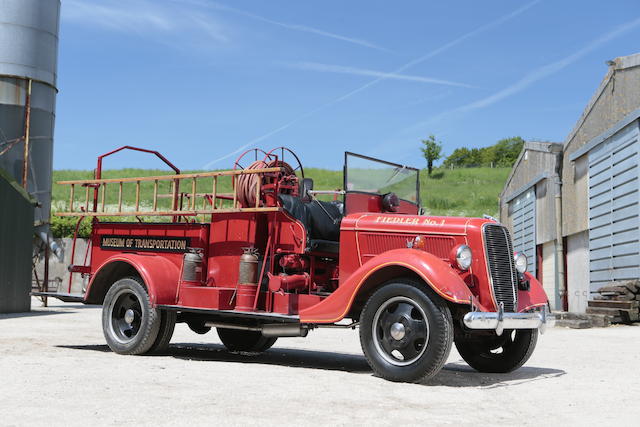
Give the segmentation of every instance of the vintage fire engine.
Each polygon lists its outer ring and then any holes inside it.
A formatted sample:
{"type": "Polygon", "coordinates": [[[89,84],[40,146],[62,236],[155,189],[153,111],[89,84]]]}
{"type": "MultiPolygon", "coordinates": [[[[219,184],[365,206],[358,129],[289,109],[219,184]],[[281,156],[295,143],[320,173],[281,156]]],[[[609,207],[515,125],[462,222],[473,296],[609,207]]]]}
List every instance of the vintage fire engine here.
{"type": "Polygon", "coordinates": [[[127,146],[99,157],[94,180],[60,182],[71,187],[68,210],[58,215],[92,219],[91,244],[81,264],[68,267],[73,274],[81,274],[89,280],[80,298],[86,304],[103,304],[102,327],[109,347],[119,354],[140,354],[161,351],[169,345],[176,322],[185,322],[195,333],[204,334],[214,328],[229,351],[262,352],[273,346],[278,337],[303,337],[316,328],[331,327],[358,328],[363,351],[375,374],[392,381],[416,381],[433,376],[443,367],[453,342],[466,362],[480,372],[509,372],[521,366],[532,354],[539,332],[555,320],[548,312],[548,299],[540,283],[526,271],[527,261],[523,254],[514,254],[508,230],[492,218],[431,217],[420,214],[419,170],[353,153],[345,153],[344,184],[341,190],[316,190],[293,151],[281,147],[265,153],[256,149],[246,152],[235,163],[233,170],[184,175],[157,152],[127,146]],[[154,153],[177,171],[175,175],[102,179],[102,158],[124,148],[154,153]],[[125,208],[123,186],[135,186],[135,203],[125,208]],[[141,185],[153,186],[153,201],[140,201],[141,185]],[[136,218],[135,222],[103,222],[99,218],[117,216],[136,218]],[[220,192],[222,179],[232,180],[231,193],[220,192]],[[106,202],[108,190],[118,194],[117,207],[106,202]],[[163,183],[172,191],[160,194],[163,183]],[[207,181],[207,191],[202,192],[202,182],[207,181]]]}

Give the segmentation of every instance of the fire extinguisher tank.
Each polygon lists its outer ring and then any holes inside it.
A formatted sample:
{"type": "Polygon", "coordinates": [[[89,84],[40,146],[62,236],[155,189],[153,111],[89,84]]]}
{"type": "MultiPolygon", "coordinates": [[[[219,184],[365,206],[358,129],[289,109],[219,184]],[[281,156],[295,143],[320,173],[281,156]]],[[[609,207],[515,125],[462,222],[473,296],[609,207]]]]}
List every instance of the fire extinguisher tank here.
{"type": "Polygon", "coordinates": [[[49,221],[51,201],[52,161],[55,111],[60,0],[1,0],[0,6],[0,168],[8,173],[40,202],[35,210],[35,226],[43,225],[45,230],[49,221]]]}

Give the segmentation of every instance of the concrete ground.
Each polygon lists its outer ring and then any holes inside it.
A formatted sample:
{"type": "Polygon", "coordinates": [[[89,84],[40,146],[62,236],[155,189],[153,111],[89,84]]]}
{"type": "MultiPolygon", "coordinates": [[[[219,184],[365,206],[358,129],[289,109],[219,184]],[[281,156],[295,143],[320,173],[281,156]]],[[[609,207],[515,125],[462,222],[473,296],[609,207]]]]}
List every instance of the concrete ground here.
{"type": "Polygon", "coordinates": [[[485,424],[568,425],[637,424],[640,419],[640,326],[626,326],[580,330],[553,328],[538,340],[538,347],[525,367],[511,374],[480,374],[468,367],[454,349],[442,372],[425,384],[392,383],[374,376],[361,353],[357,332],[349,330],[313,330],[307,338],[281,338],[272,349],[261,355],[231,354],[223,348],[214,332],[202,336],[194,334],[184,325],[178,324],[168,354],[159,356],[121,356],[110,352],[104,341],[100,324],[100,308],[51,301],[50,308],[44,308],[34,299],[32,313],[0,316],[0,425],[119,425],[128,424],[221,425],[272,424],[297,425],[352,425],[371,424],[394,425],[480,425],[485,424]]]}

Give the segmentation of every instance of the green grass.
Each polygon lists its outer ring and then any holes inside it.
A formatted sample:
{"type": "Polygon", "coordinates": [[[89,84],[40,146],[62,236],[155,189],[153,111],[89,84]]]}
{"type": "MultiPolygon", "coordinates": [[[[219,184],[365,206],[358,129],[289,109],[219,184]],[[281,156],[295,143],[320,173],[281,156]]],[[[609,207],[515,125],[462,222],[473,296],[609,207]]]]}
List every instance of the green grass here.
{"type": "MultiPolygon", "coordinates": [[[[425,170],[421,171],[421,202],[428,215],[465,216],[477,217],[486,214],[498,216],[498,198],[511,168],[467,168],[465,169],[435,169],[430,178],[425,170]]],[[[63,180],[92,179],[93,171],[69,170],[59,170],[53,172],[53,211],[65,210],[69,200],[69,188],[54,183],[63,180]]],[[[313,178],[315,189],[331,190],[343,188],[342,172],[315,168],[306,168],[305,176],[313,178]]],[[[111,178],[149,176],[170,174],[166,171],[146,169],[121,169],[104,171],[103,178],[111,178]]],[[[53,217],[54,235],[60,236],[72,234],[75,219],[53,217]]],[[[141,185],[141,205],[148,207],[153,197],[153,182],[146,182],[141,185]]],[[[126,183],[123,187],[123,204],[130,205],[135,202],[135,185],[126,183]]],[[[116,183],[108,187],[106,199],[107,204],[118,205],[118,187],[116,183]]],[[[198,179],[197,192],[211,193],[212,179],[198,179]]],[[[218,193],[231,192],[231,178],[225,177],[218,180],[218,193]]],[[[85,194],[83,189],[77,188],[74,204],[84,205],[85,194]]],[[[169,182],[161,183],[159,194],[170,194],[169,182]]],[[[185,179],[181,184],[182,191],[191,192],[191,183],[185,179]]],[[[168,199],[159,199],[159,208],[170,208],[168,199]]],[[[198,171],[183,171],[189,173],[198,171]]]]}
{"type": "Polygon", "coordinates": [[[503,188],[511,168],[465,168],[461,169],[438,169],[434,170],[431,177],[427,176],[426,171],[421,172],[421,202],[428,215],[466,216],[471,217],[479,217],[485,214],[497,217],[499,208],[499,195],[503,188]]]}

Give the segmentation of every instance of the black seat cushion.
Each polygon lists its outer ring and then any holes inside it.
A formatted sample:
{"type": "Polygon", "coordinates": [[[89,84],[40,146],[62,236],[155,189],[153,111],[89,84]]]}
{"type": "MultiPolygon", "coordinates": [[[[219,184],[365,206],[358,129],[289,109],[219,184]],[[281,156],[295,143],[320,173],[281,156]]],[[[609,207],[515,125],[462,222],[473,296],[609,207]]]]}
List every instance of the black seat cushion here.
{"type": "Polygon", "coordinates": [[[316,252],[320,252],[334,254],[338,254],[339,252],[340,243],[337,241],[332,241],[316,239],[311,239],[309,242],[309,251],[316,252]]]}
{"type": "Polygon", "coordinates": [[[289,214],[304,224],[310,239],[315,239],[335,242],[339,241],[340,231],[340,223],[343,215],[340,203],[336,202],[325,202],[314,200],[305,203],[300,198],[282,194],[279,197],[283,207],[289,214]]]}

